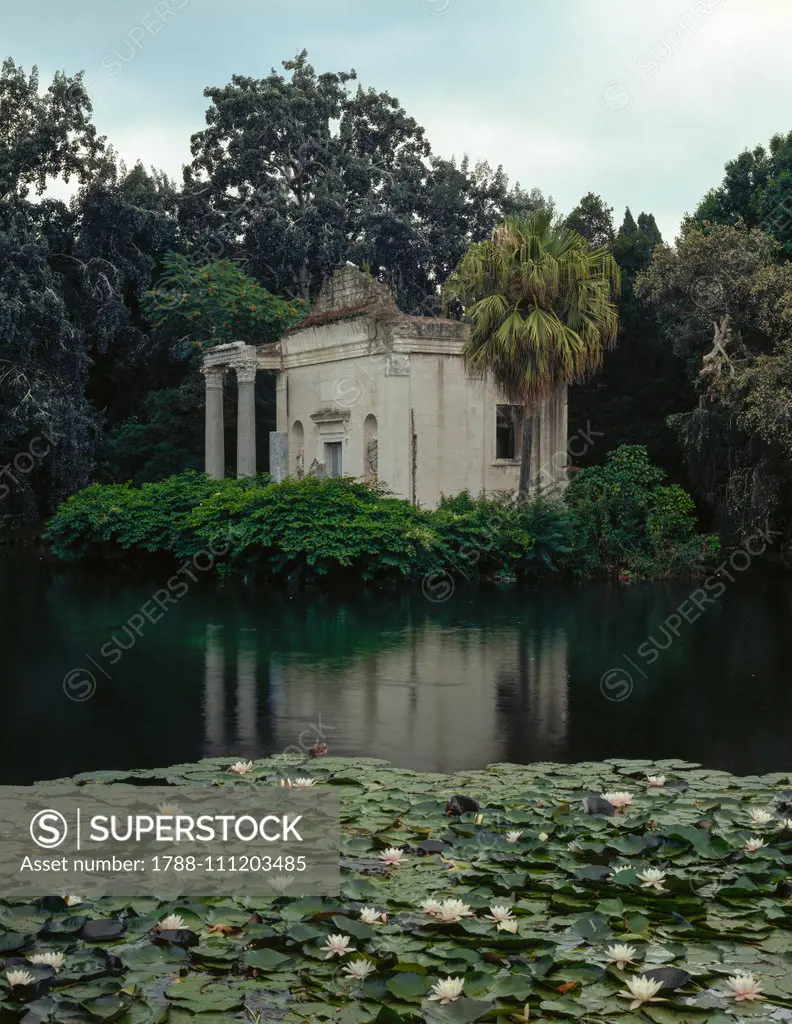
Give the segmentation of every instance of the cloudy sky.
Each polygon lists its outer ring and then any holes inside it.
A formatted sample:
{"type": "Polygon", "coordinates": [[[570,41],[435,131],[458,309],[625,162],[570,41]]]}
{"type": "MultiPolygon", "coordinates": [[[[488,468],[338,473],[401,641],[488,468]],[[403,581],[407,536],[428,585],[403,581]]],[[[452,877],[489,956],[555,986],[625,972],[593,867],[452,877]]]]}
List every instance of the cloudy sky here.
{"type": "Polygon", "coordinates": [[[27,68],[36,63],[45,82],[55,70],[85,70],[99,128],[129,165],[139,159],[176,177],[189,157],[189,136],[202,126],[206,107],[203,88],[225,84],[233,73],[261,77],[305,47],[318,72],[355,68],[362,84],[393,93],[426,130],[435,153],[501,163],[511,178],[552,195],[561,210],[570,210],[586,191],[599,192],[614,208],[618,225],[625,206],[653,212],[667,241],[675,236],[680,220],[721,177],[725,160],[792,127],[792,85],[788,57],[792,10],[787,0],[374,0],[30,0],[4,9],[0,50],[27,68]]]}

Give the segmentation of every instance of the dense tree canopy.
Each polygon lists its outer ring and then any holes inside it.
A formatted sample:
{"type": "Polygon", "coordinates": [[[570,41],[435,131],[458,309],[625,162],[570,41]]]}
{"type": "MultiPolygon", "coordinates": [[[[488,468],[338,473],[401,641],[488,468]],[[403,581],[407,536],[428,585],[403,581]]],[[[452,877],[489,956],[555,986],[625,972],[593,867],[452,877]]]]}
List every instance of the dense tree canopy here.
{"type": "Polygon", "coordinates": [[[368,266],[392,287],[404,311],[423,311],[470,242],[486,235],[503,215],[529,212],[546,203],[540,192],[511,188],[501,169],[493,170],[486,164],[453,163],[433,156],[424,131],[389,93],[356,87],[355,71],[317,74],[304,51],[283,65],[288,76],[273,71],[265,80],[234,76],[227,87],[206,89],[209,105],[206,128],[192,136],[193,163],[186,169],[182,222],[196,249],[246,260],[253,274],[274,293],[305,299],[315,298],[324,275],[347,260],[368,266]]]}
{"type": "MultiPolygon", "coordinates": [[[[316,296],[323,276],[350,259],[390,285],[405,313],[439,313],[441,289],[470,248],[486,244],[499,223],[558,218],[552,200],[537,189],[524,189],[483,160],[452,160],[433,153],[425,131],[391,94],[360,86],[353,70],[317,73],[304,51],[264,78],[234,76],[228,84],[207,89],[206,124],[192,137],[192,159],[179,184],[140,164],[126,169],[93,125],[91,105],[81,75],[56,74],[48,85],[9,59],[0,68],[0,388],[0,525],[36,522],[89,479],[145,481],[202,464],[202,389],[195,345],[236,338],[275,339],[316,296]],[[69,203],[51,198],[47,187],[57,178],[77,186],[69,203]]],[[[611,205],[591,191],[560,222],[583,243],[580,252],[614,260],[622,272],[617,345],[595,375],[597,359],[574,367],[573,377],[588,375],[570,394],[570,430],[592,426],[602,437],[581,464],[601,463],[621,443],[640,445],[736,537],[766,517],[784,523],[792,513],[792,416],[792,260],[792,131],[727,163],[723,182],[705,195],[675,246],[663,244],[652,213],[626,214],[617,230],[611,205]]],[[[256,397],[262,433],[272,425],[273,389],[263,378],[256,397]]],[[[470,297],[451,291],[450,315],[460,316],[470,297]]],[[[233,387],[227,395],[228,416],[233,416],[233,387]]]]}
{"type": "Polygon", "coordinates": [[[564,223],[567,228],[575,231],[586,239],[593,248],[612,247],[615,236],[612,216],[613,208],[606,205],[601,196],[589,192],[581,199],[579,203],[566,218],[564,223]]]}
{"type": "Polygon", "coordinates": [[[671,419],[688,460],[692,488],[716,513],[722,530],[743,538],[768,522],[784,520],[792,509],[790,452],[787,441],[792,407],[789,403],[790,342],[792,338],[792,264],[780,259],[780,245],[758,227],[715,225],[699,227],[692,220],[686,224],[676,247],[661,247],[638,282],[638,294],[657,312],[663,338],[685,356],[698,394],[696,405],[671,419]]]}
{"type": "Polygon", "coordinates": [[[771,139],[767,150],[761,145],[746,151],[727,163],[723,183],[709,192],[696,210],[695,219],[701,224],[708,222],[734,226],[741,220],[749,227],[759,227],[781,243],[787,257],[792,257],[792,131],[786,135],[778,134],[771,139]]]}
{"type": "MultiPolygon", "coordinates": [[[[35,68],[29,75],[8,60],[0,73],[0,368],[4,388],[0,422],[0,465],[29,464],[28,446],[45,427],[62,439],[31,471],[17,476],[0,509],[0,521],[34,521],[92,476],[141,480],[202,462],[201,397],[193,342],[234,338],[273,340],[301,311],[297,300],[314,299],[324,275],[350,259],[390,283],[403,310],[427,313],[439,311],[438,289],[472,241],[486,237],[501,217],[553,206],[538,190],[525,191],[484,162],[446,160],[433,154],[423,130],[390,94],[356,87],[354,71],[317,74],[303,52],[263,80],[236,76],[226,87],[209,89],[206,127],[192,138],[193,159],[180,186],[138,164],[128,171],[96,132],[82,77],[57,74],[48,89],[41,89],[35,68]],[[188,274],[214,277],[190,311],[170,299],[191,294],[184,284],[188,274]],[[79,184],[70,204],[47,198],[46,187],[55,177],[79,184]],[[253,303],[238,293],[231,316],[221,316],[221,305],[246,273],[253,303]]],[[[258,412],[273,416],[273,394],[261,392],[258,412]]]]}

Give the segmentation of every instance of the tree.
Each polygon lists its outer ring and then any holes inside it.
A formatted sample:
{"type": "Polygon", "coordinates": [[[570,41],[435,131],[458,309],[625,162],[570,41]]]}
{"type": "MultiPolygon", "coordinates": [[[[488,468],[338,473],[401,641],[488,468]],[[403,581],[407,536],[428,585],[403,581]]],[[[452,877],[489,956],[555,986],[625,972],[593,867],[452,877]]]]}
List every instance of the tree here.
{"type": "Polygon", "coordinates": [[[89,361],[85,343],[84,321],[73,317],[57,264],[57,253],[74,228],[74,217],[63,203],[47,199],[35,204],[28,199],[31,189],[41,196],[52,177],[87,182],[102,160],[104,144],[90,122],[91,105],[80,76],[55,75],[47,90],[41,90],[36,68],[28,76],[9,59],[0,69],[0,376],[3,398],[0,408],[0,466],[8,477],[0,489],[3,496],[0,518],[34,522],[44,510],[87,482],[99,423],[84,394],[89,361]]]}
{"type": "Polygon", "coordinates": [[[204,90],[212,105],[207,113],[207,127],[192,137],[193,162],[185,171],[185,220],[204,221],[196,242],[207,232],[219,236],[226,255],[236,255],[242,247],[250,258],[252,272],[276,292],[305,299],[314,296],[323,276],[344,260],[363,218],[375,216],[392,188],[411,187],[423,176],[421,159],[430,151],[422,130],[390,94],[346,88],[356,77],[354,71],[316,75],[304,51],[283,65],[292,77],[288,80],[274,71],[265,80],[234,76],[228,86],[204,90]]]}
{"type": "Polygon", "coordinates": [[[447,300],[459,301],[472,328],[465,356],[469,368],[478,374],[490,373],[509,401],[524,406],[520,490],[527,491],[531,478],[531,449],[536,405],[559,387],[587,377],[601,366],[604,350],[616,341],[618,317],[612,296],[619,291],[619,267],[606,249],[591,250],[583,236],[558,224],[546,210],[528,219],[507,219],[488,241],[472,244],[443,289],[447,300]]]}
{"type": "Polygon", "coordinates": [[[207,127],[192,137],[193,163],[186,169],[181,221],[195,254],[208,261],[223,256],[244,261],[252,275],[274,293],[300,299],[315,299],[324,276],[347,261],[369,266],[375,277],[389,284],[402,311],[414,313],[431,312],[439,287],[473,241],[484,239],[505,215],[525,215],[548,203],[540,193],[511,186],[501,167],[494,170],[485,163],[455,162],[433,157],[423,129],[390,94],[360,87],[353,91],[355,71],[317,74],[304,51],[282,65],[288,75],[273,72],[264,80],[234,76],[228,86],[204,90],[211,103],[206,115],[207,127]]]}
{"type": "Polygon", "coordinates": [[[662,240],[653,215],[641,212],[636,221],[628,207],[611,249],[621,271],[621,291],[618,302],[619,326],[617,345],[605,354],[602,371],[593,379],[571,389],[569,396],[569,427],[571,436],[591,425],[605,438],[604,443],[591,445],[575,460],[577,468],[601,464],[609,450],[621,444],[645,446],[653,462],[659,464],[673,480],[686,480],[685,465],[677,439],[666,423],[667,416],[689,409],[694,392],[685,370],[685,360],[661,339],[656,315],[634,296],[635,277],[650,264],[653,250],[662,240]]]}
{"type": "Polygon", "coordinates": [[[239,341],[251,344],[275,341],[306,314],[309,306],[301,300],[285,300],[273,295],[240,269],[233,261],[225,259],[202,265],[196,264],[190,257],[177,253],[168,253],[162,259],[164,272],[156,287],[143,296],[143,307],[152,323],[160,330],[197,347],[239,341]]]}
{"type": "Polygon", "coordinates": [[[613,208],[606,205],[601,196],[588,192],[564,221],[564,227],[575,231],[584,237],[594,249],[613,246],[615,235],[612,216],[613,208]]]}
{"type": "Polygon", "coordinates": [[[696,405],[670,418],[687,458],[691,488],[712,509],[724,533],[743,538],[770,522],[786,522],[792,509],[792,461],[787,439],[792,411],[790,400],[790,343],[792,339],[792,262],[778,262],[780,245],[758,227],[750,229],[740,220],[736,226],[706,224],[700,227],[692,219],[685,224],[676,247],[659,246],[650,267],[639,277],[635,290],[659,318],[662,339],[686,357],[696,405]]]}
{"type": "Polygon", "coordinates": [[[40,196],[45,191],[48,178],[59,177],[66,181],[75,176],[79,182],[87,181],[104,150],[104,137],[98,137],[90,119],[91,105],[81,74],[71,78],[59,71],[45,92],[40,89],[38,69],[34,66],[28,76],[9,58],[3,62],[0,72],[0,199],[18,198],[27,199],[31,185],[40,196]]]}
{"type": "Polygon", "coordinates": [[[773,135],[767,151],[762,145],[746,151],[726,164],[724,180],[721,185],[707,193],[694,214],[694,219],[700,226],[709,223],[734,226],[741,222],[750,227],[759,227],[781,243],[786,257],[792,257],[792,133],[773,135]]]}

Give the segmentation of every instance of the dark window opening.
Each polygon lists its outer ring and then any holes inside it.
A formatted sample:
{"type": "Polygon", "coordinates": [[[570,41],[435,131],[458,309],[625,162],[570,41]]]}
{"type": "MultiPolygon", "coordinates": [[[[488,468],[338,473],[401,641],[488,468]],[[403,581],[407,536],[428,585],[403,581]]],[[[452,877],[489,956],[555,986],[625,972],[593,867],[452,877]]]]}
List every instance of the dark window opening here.
{"type": "Polygon", "coordinates": [[[497,409],[496,430],[496,459],[516,459],[518,454],[518,447],[519,427],[521,420],[521,407],[514,405],[498,405],[497,409]]]}
{"type": "Polygon", "coordinates": [[[325,450],[326,471],[328,476],[333,477],[340,477],[342,474],[342,442],[326,442],[324,446],[325,450]]]}

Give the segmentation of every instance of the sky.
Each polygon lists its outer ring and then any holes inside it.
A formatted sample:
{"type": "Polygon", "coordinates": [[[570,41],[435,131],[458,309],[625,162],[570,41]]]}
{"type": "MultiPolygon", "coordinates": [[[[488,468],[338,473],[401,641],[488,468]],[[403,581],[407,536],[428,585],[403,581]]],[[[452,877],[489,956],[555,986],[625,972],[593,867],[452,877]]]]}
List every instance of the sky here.
{"type": "Polygon", "coordinates": [[[654,213],[665,240],[673,241],[681,220],[722,177],[725,161],[792,128],[792,84],[788,55],[792,10],[789,0],[229,0],[28,0],[5,7],[0,32],[0,53],[27,69],[37,64],[44,84],[56,70],[85,72],[97,127],[130,167],[138,160],[181,181],[181,166],[190,160],[189,137],[203,126],[207,104],[203,89],[226,84],[233,74],[262,78],[305,47],[317,72],[356,69],[361,84],[392,93],[425,129],[435,154],[501,164],[511,180],[553,196],[560,211],[567,212],[590,190],[603,196],[620,224],[625,208],[654,213]]]}

